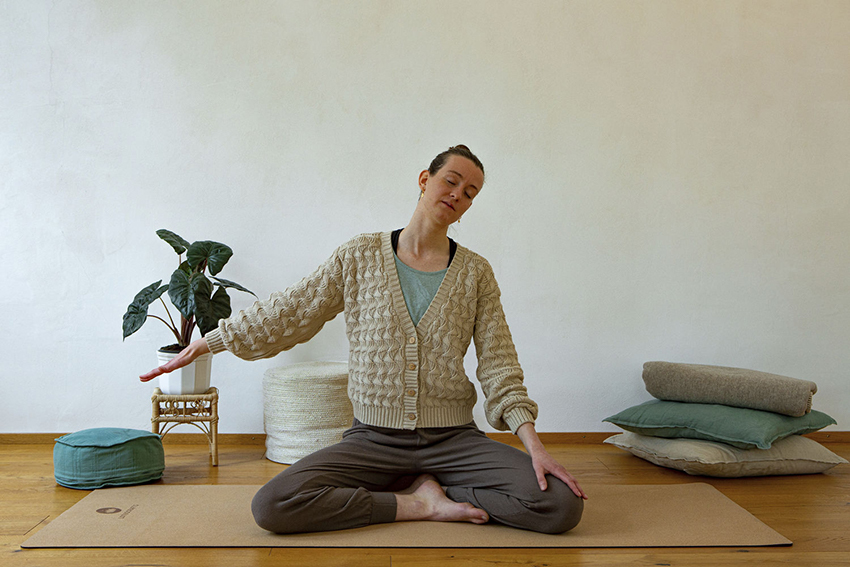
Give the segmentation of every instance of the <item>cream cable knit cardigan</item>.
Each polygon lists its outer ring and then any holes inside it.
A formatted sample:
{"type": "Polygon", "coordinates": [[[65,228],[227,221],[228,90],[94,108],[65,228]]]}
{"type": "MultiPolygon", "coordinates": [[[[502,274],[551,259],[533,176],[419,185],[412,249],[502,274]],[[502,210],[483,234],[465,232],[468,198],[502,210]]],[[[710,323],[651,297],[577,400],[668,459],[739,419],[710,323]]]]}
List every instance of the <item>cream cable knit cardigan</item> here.
{"type": "Polygon", "coordinates": [[[484,407],[487,420],[495,429],[516,431],[521,424],[537,419],[537,404],[528,397],[522,373],[500,301],[500,293],[491,266],[483,257],[459,245],[438,292],[417,326],[412,325],[396,272],[390,232],[359,235],[338,248],[316,271],[284,291],[279,292],[224,320],[205,337],[213,354],[227,350],[248,361],[270,357],[312,338],[325,324],[344,310],[350,350],[348,391],[357,420],[370,425],[400,429],[458,426],[472,422],[476,391],[464,372],[463,359],[470,342],[474,340],[478,360],[477,375],[486,398],[484,407]]]}

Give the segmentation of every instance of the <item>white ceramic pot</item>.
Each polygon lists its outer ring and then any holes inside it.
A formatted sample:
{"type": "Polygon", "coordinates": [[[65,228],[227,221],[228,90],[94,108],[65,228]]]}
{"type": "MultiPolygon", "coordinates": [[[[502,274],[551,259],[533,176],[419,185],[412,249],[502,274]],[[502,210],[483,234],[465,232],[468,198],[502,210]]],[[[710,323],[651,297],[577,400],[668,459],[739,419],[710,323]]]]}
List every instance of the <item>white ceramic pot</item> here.
{"type": "MultiPolygon", "coordinates": [[[[187,366],[166,374],[159,376],[159,386],[163,394],[175,395],[202,394],[209,389],[210,383],[212,354],[208,353],[200,356],[187,366]]],[[[157,351],[159,365],[163,365],[175,357],[179,353],[157,351]]]]}

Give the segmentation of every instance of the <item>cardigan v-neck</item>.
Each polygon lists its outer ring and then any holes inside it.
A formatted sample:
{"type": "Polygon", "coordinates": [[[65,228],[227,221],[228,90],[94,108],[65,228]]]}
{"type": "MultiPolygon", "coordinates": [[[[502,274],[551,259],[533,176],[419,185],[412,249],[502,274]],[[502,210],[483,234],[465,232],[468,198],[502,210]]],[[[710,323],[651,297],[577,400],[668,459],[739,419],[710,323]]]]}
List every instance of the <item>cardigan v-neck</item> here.
{"type": "Polygon", "coordinates": [[[403,295],[410,315],[415,325],[417,324],[426,311],[434,297],[448,269],[444,268],[438,271],[428,272],[418,270],[407,265],[395,253],[394,258],[403,295]]]}
{"type": "Polygon", "coordinates": [[[445,276],[457,249],[457,244],[449,237],[450,249],[450,254],[447,267],[436,271],[423,271],[412,267],[403,262],[398,256],[398,241],[402,228],[391,232],[391,239],[399,282],[410,315],[414,325],[418,325],[422,317],[433,300],[440,285],[445,276]]]}
{"type": "Polygon", "coordinates": [[[392,232],[383,232],[381,236],[383,262],[386,273],[390,274],[389,283],[393,298],[394,307],[401,317],[406,331],[414,333],[418,330],[427,328],[438,312],[445,303],[453,281],[457,277],[458,268],[463,261],[466,249],[458,245],[453,259],[447,270],[439,287],[427,310],[416,325],[412,321],[405,302],[397,268],[395,264],[395,255],[392,245],[392,232]]]}

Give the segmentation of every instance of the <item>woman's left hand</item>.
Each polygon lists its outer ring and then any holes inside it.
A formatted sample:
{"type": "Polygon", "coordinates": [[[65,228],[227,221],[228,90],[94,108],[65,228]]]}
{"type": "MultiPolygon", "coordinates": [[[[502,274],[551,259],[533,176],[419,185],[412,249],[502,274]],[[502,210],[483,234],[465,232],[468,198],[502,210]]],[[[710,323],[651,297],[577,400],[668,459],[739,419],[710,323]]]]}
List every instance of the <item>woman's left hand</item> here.
{"type": "Polygon", "coordinates": [[[537,435],[532,423],[528,422],[523,424],[517,431],[517,435],[522,441],[532,461],[532,465],[541,490],[545,491],[548,487],[545,475],[550,474],[567,484],[575,495],[583,499],[589,498],[572,475],[556,460],[548,453],[537,435]]]}
{"type": "Polygon", "coordinates": [[[559,479],[569,486],[572,491],[579,497],[587,500],[587,496],[574,477],[541,446],[531,454],[533,467],[541,490],[545,491],[548,487],[545,475],[550,474],[559,479]]]}

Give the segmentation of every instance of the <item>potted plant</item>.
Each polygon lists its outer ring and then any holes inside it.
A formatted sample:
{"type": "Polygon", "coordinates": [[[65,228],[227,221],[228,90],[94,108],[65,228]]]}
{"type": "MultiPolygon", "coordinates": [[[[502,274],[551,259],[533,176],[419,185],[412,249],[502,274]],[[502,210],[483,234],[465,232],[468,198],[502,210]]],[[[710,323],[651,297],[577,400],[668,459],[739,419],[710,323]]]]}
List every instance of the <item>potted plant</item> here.
{"type": "MultiPolygon", "coordinates": [[[[179,264],[171,276],[170,282],[164,286],[161,279],[142,289],[135,297],[123,317],[123,339],[139,330],[148,318],[154,318],[163,322],[175,336],[177,343],[160,348],[157,354],[160,365],[169,361],[190,344],[195,327],[199,329],[202,336],[217,326],[219,320],[231,316],[230,298],[226,290],[230,288],[257,295],[237,283],[216,277],[233,254],[231,247],[212,241],[198,241],[190,243],[171,231],[160,229],[155,233],[170,245],[178,255],[179,264]],[[159,298],[165,309],[169,321],[158,316],[148,314],[148,307],[159,298]],[[167,305],[161,297],[165,291],[180,314],[180,325],[175,324],[167,305]],[[209,269],[210,278],[205,274],[209,269]]],[[[160,376],[160,387],[164,394],[193,394],[206,392],[210,385],[211,354],[205,354],[189,365],[177,371],[160,376]]]]}

